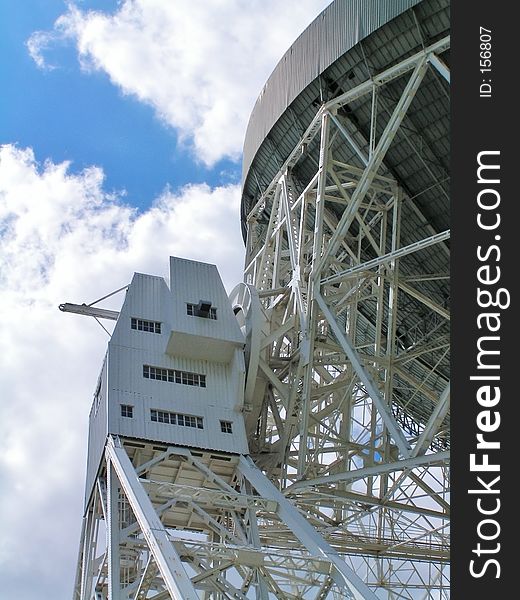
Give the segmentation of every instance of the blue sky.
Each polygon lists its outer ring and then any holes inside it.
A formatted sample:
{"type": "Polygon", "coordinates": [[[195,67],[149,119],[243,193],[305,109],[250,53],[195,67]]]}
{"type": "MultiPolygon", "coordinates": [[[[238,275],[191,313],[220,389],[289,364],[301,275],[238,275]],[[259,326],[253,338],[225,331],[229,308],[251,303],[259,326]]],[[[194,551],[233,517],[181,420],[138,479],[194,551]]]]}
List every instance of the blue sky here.
{"type": "MultiPolygon", "coordinates": [[[[108,337],[94,320],[59,312],[60,302],[88,303],[129,283],[135,271],[167,276],[169,254],[216,264],[229,292],[242,278],[244,252],[239,220],[241,150],[249,114],[269,74],[294,40],[327,4],[328,0],[166,0],[75,0],[0,0],[0,314],[0,526],[0,576],[3,597],[30,600],[71,598],[82,515],[89,409],[108,337]]],[[[121,299],[117,295],[102,304],[118,311],[121,299]]]]}
{"type": "MultiPolygon", "coordinates": [[[[57,40],[45,50],[45,57],[52,69],[39,69],[27,50],[27,41],[35,31],[51,31],[55,21],[64,11],[64,0],[2,0],[0,7],[1,30],[0,49],[2,56],[10,56],[9,61],[2,61],[1,69],[0,126],[1,143],[16,143],[23,147],[32,146],[38,160],[50,159],[56,162],[71,161],[71,172],[77,172],[90,165],[101,165],[105,173],[106,188],[110,190],[125,190],[130,204],[144,208],[168,185],[175,189],[189,183],[205,182],[215,185],[240,182],[240,162],[223,158],[210,167],[203,164],[186,148],[179,147],[175,128],[158,120],[152,107],[131,96],[125,95],[111,83],[105,72],[84,73],[79,69],[76,51],[71,41],[57,40]]],[[[116,12],[118,3],[110,0],[85,0],[77,4],[85,11],[101,9],[106,13],[116,12]]]]}

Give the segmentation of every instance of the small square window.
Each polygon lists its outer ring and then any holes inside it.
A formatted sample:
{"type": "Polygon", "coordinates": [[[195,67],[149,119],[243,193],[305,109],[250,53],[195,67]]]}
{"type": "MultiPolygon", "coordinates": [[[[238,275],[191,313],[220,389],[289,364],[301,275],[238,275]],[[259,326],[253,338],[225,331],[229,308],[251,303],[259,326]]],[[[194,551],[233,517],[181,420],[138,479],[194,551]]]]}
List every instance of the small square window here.
{"type": "Polygon", "coordinates": [[[200,317],[213,320],[217,320],[217,311],[216,307],[212,307],[210,301],[204,301],[200,300],[198,304],[187,303],[186,308],[187,315],[200,317]]]}
{"type": "Polygon", "coordinates": [[[221,430],[224,433],[232,434],[232,422],[228,421],[225,421],[221,420],[220,422],[221,430]]]}
{"type": "Polygon", "coordinates": [[[121,416],[124,417],[129,418],[133,418],[133,406],[129,405],[121,405],[121,416]]]}

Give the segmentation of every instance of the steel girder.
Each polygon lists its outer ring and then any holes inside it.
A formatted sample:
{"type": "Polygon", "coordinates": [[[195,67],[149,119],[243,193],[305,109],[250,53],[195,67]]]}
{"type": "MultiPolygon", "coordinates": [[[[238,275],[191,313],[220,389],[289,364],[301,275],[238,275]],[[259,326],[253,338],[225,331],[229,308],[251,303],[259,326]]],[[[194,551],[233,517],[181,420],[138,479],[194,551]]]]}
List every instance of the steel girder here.
{"type": "Polygon", "coordinates": [[[428,71],[433,69],[449,82],[449,70],[437,55],[449,47],[448,37],[320,107],[313,121],[248,216],[245,281],[230,294],[248,341],[248,372],[246,384],[247,423],[253,460],[264,470],[281,491],[308,515],[308,520],[382,598],[447,598],[449,594],[449,444],[446,427],[449,405],[449,309],[423,284],[447,281],[449,231],[417,230],[415,239],[401,245],[402,205],[420,215],[420,211],[385,167],[384,160],[428,71]],[[371,139],[363,140],[342,115],[342,106],[365,94],[373,94],[371,139]],[[315,176],[303,187],[294,176],[299,159],[312,151],[317,158],[315,176]],[[385,84],[403,77],[402,94],[387,111],[377,99],[384,94],[385,84]],[[360,161],[348,165],[337,157],[340,144],[349,145],[360,161]],[[428,252],[434,251],[445,258],[445,270],[434,272],[428,265],[428,252]],[[404,341],[397,324],[409,314],[411,324],[404,341]]]}
{"type": "Polygon", "coordinates": [[[247,456],[216,454],[175,447],[164,448],[109,436],[95,489],[87,508],[82,535],[74,600],[141,600],[147,598],[160,598],[180,600],[222,599],[348,598],[354,600],[376,600],[374,593],[291,502],[272,484],[247,456]]]}
{"type": "Polygon", "coordinates": [[[433,68],[446,80],[450,74],[437,55],[450,45],[446,38],[321,107],[293,153],[249,215],[245,281],[230,295],[247,339],[246,421],[252,458],[170,447],[110,437],[92,496],[85,511],[74,600],[199,598],[210,599],[374,598],[447,599],[449,592],[449,487],[446,419],[449,408],[449,375],[447,371],[449,310],[421,284],[446,280],[447,270],[434,272],[424,266],[423,253],[437,247],[444,256],[449,232],[417,231],[417,238],[402,245],[400,233],[403,207],[420,212],[385,168],[385,157],[427,72],[433,68]],[[373,98],[373,129],[365,141],[340,114],[341,106],[368,92],[373,98]],[[320,146],[316,174],[302,190],[292,170],[312,144],[320,146]],[[387,82],[406,77],[401,96],[387,113],[378,100],[387,82]],[[339,144],[350,144],[360,162],[349,165],[335,156],[339,144]],[[397,329],[403,311],[412,320],[404,339],[397,329]],[[413,319],[420,307],[423,319],[413,319]]]}

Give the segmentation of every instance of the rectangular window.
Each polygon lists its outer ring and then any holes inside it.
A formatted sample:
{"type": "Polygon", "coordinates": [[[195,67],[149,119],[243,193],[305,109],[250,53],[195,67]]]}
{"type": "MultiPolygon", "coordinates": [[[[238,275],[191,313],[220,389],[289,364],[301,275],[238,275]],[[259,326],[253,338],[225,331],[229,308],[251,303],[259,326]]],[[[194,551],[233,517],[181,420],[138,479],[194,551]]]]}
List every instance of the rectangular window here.
{"type": "Polygon", "coordinates": [[[224,433],[232,434],[232,422],[228,421],[221,420],[220,422],[221,430],[224,433]]]}
{"type": "Polygon", "coordinates": [[[157,367],[147,365],[143,365],[143,377],[151,379],[200,387],[206,387],[206,375],[202,374],[180,371],[180,370],[157,367]]]}
{"type": "Polygon", "coordinates": [[[201,312],[198,304],[188,303],[186,304],[187,311],[187,315],[192,316],[198,316],[204,318],[208,318],[212,320],[217,320],[217,309],[214,307],[209,308],[209,312],[201,312]]]}
{"type": "Polygon", "coordinates": [[[131,328],[135,330],[153,333],[160,334],[161,332],[161,323],[159,322],[135,318],[131,318],[131,328]]]}
{"type": "Polygon", "coordinates": [[[124,417],[129,418],[133,418],[133,406],[129,405],[121,405],[121,416],[124,417]]]}
{"type": "Polygon", "coordinates": [[[203,429],[203,418],[199,416],[189,415],[154,409],[151,409],[151,421],[156,422],[194,428],[203,429]]]}

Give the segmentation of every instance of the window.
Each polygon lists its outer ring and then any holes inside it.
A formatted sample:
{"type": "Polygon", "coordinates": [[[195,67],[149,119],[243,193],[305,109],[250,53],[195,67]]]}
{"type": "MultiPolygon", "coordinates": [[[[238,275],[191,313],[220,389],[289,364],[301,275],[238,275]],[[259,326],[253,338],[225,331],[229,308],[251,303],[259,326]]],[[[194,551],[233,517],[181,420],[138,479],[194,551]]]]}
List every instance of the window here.
{"type": "MultiPolygon", "coordinates": [[[[192,316],[198,316],[204,318],[208,318],[212,320],[217,320],[217,309],[214,307],[208,306],[201,302],[199,304],[187,303],[186,307],[187,309],[187,315],[192,316]]],[[[210,305],[212,303],[206,303],[210,305]]]]}
{"type": "Polygon", "coordinates": [[[143,377],[168,382],[200,387],[206,387],[206,375],[202,374],[180,371],[180,370],[157,367],[147,365],[143,365],[143,377]]]}
{"type": "Polygon", "coordinates": [[[98,412],[101,401],[101,392],[102,380],[101,376],[99,377],[94,397],[93,406],[93,410],[94,418],[96,417],[98,412]]]}
{"type": "Polygon", "coordinates": [[[231,421],[227,421],[221,420],[220,422],[221,430],[224,433],[232,434],[232,423],[231,421]]]}
{"type": "Polygon", "coordinates": [[[151,421],[156,422],[194,428],[203,429],[203,418],[199,416],[189,415],[155,409],[151,409],[151,421]]]}
{"type": "Polygon", "coordinates": [[[129,405],[121,405],[121,416],[124,417],[129,418],[133,418],[133,406],[129,405]]]}
{"type": "Polygon", "coordinates": [[[161,323],[159,322],[135,318],[131,318],[131,328],[135,330],[149,332],[159,334],[161,333],[161,323]]]}

